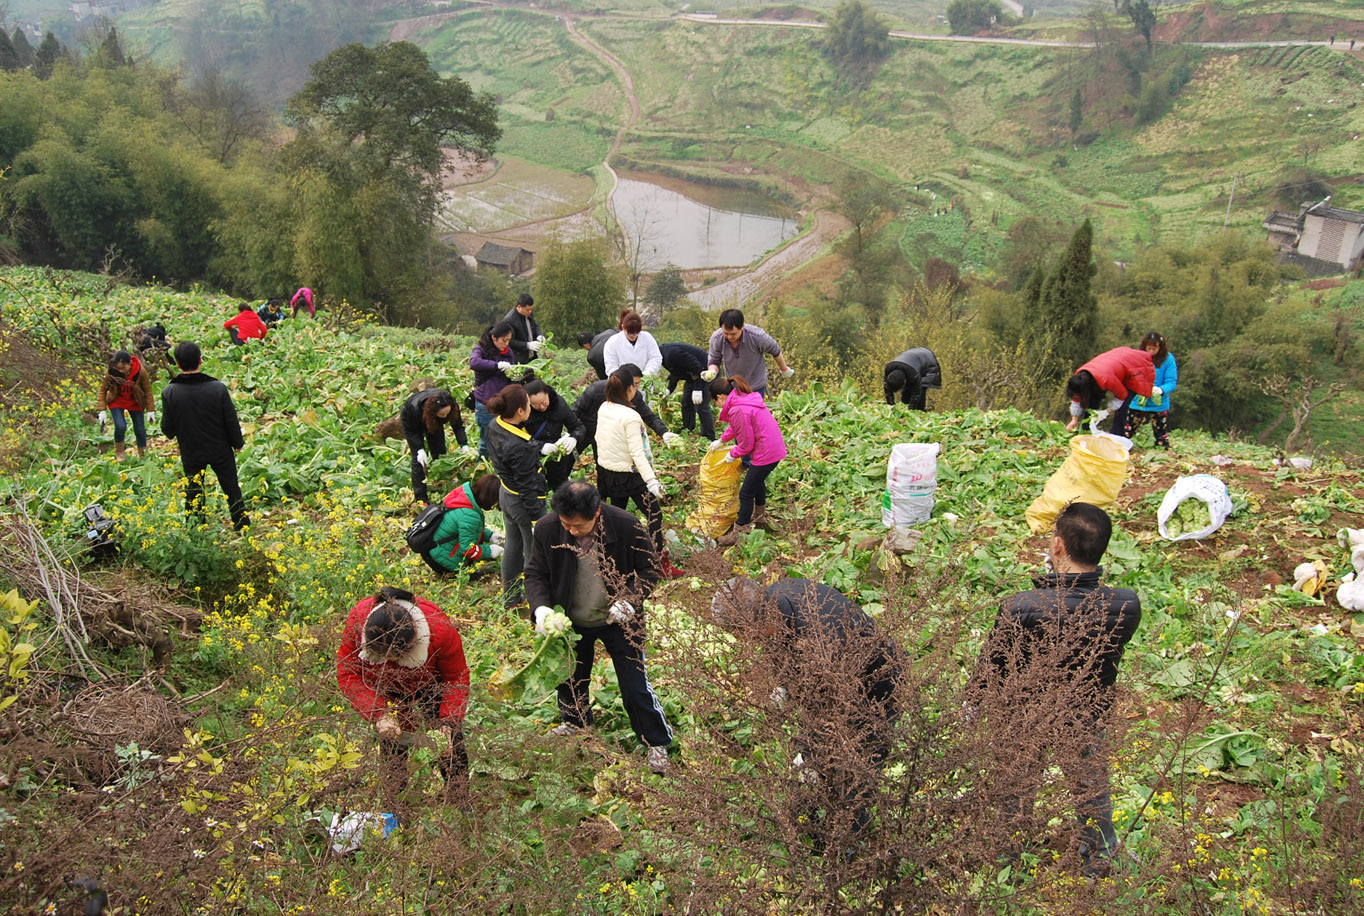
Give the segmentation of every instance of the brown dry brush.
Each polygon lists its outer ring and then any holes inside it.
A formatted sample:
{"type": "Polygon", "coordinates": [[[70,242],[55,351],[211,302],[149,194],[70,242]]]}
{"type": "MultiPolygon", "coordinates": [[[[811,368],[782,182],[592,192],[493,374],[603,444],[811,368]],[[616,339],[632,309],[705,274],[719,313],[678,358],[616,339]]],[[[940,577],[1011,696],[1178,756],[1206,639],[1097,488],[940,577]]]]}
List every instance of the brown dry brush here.
{"type": "MultiPolygon", "coordinates": [[[[766,914],[772,911],[821,913],[978,912],[1041,897],[1054,884],[1070,888],[1063,900],[1048,899],[1050,912],[1088,911],[1094,899],[1076,886],[1078,830],[1070,773],[1082,772],[1092,740],[1092,699],[1061,666],[1088,666],[1077,656],[1078,633],[1059,633],[1006,653],[1011,672],[1007,685],[990,676],[974,677],[982,623],[991,620],[995,601],[966,596],[951,570],[888,586],[878,627],[909,649],[910,659],[897,681],[893,700],[901,715],[892,727],[870,718],[860,676],[879,647],[875,640],[802,638],[790,653],[759,628],[729,633],[704,623],[689,634],[671,634],[670,682],[686,694],[696,728],[685,736],[684,764],[650,802],[649,832],[636,838],[673,876],[686,876],[681,912],[766,914]],[[792,760],[813,745],[820,780],[812,782],[792,760]],[[770,697],[779,685],[807,701],[776,709],[770,697]],[[879,738],[891,745],[884,762],[868,756],[879,738]]],[[[711,592],[702,589],[688,607],[694,620],[705,620],[711,592]]],[[[1109,743],[1122,740],[1110,727],[1109,743]]]]}

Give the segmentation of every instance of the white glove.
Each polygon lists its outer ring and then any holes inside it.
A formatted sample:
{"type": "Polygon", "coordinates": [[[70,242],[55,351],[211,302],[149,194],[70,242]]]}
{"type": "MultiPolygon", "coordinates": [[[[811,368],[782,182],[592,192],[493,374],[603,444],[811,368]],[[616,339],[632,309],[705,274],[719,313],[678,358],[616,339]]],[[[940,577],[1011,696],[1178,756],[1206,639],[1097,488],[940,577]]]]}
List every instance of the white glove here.
{"type": "Polygon", "coordinates": [[[1152,397],[1157,400],[1158,400],[1162,397],[1164,392],[1162,388],[1158,386],[1152,386],[1152,397]]]}
{"type": "Polygon", "coordinates": [[[624,600],[619,600],[610,606],[608,612],[608,616],[611,622],[622,625],[626,623],[635,616],[635,610],[632,604],[624,600]]]}
{"type": "Polygon", "coordinates": [[[740,456],[736,455],[732,449],[725,457],[724,460],[727,463],[732,463],[740,460],[740,456]]]}
{"type": "Polygon", "coordinates": [[[505,361],[500,361],[496,364],[498,370],[504,373],[509,369],[512,368],[513,364],[509,362],[505,361]]]}
{"type": "Polygon", "coordinates": [[[675,432],[668,431],[663,434],[662,438],[665,446],[669,446],[681,440],[681,436],[675,432]]]}
{"type": "Polygon", "coordinates": [[[535,609],[534,614],[534,632],[540,636],[547,636],[548,632],[545,625],[547,620],[554,612],[552,608],[545,606],[540,606],[535,609]]]}
{"type": "Polygon", "coordinates": [[[782,369],[780,373],[783,378],[790,379],[795,373],[794,367],[788,366],[783,371],[782,369]]]}
{"type": "Polygon", "coordinates": [[[543,345],[543,339],[538,339],[527,342],[527,348],[534,353],[538,353],[543,345]]]}
{"type": "Polygon", "coordinates": [[[778,711],[784,710],[788,700],[788,691],[783,686],[778,686],[771,691],[769,699],[778,711]]]}
{"type": "Polygon", "coordinates": [[[691,394],[691,401],[693,405],[700,406],[703,402],[703,393],[699,390],[694,390],[691,394]]]}
{"type": "Polygon", "coordinates": [[[156,418],[156,414],[154,410],[146,411],[144,420],[146,425],[151,425],[155,423],[156,418]]]}
{"type": "Polygon", "coordinates": [[[660,481],[656,478],[647,483],[647,488],[650,493],[660,500],[664,497],[664,491],[660,481]]]}
{"type": "Polygon", "coordinates": [[[500,557],[504,551],[503,547],[495,543],[491,543],[488,545],[487,552],[489,557],[495,559],[500,557]]]}
{"type": "Polygon", "coordinates": [[[727,443],[720,439],[716,439],[711,442],[706,451],[714,451],[726,447],[727,443]]]}
{"type": "Polygon", "coordinates": [[[501,532],[494,531],[491,536],[490,543],[494,545],[500,546],[505,543],[505,535],[501,532]]]}
{"type": "Polygon", "coordinates": [[[801,783],[807,785],[818,785],[820,777],[818,772],[809,761],[804,758],[802,754],[798,753],[794,758],[791,765],[798,771],[798,778],[801,783]]]}
{"type": "Polygon", "coordinates": [[[1097,423],[1101,422],[1107,418],[1111,413],[1107,410],[1100,410],[1095,412],[1092,418],[1092,422],[1097,423]]]}
{"type": "Polygon", "coordinates": [[[98,415],[98,420],[101,432],[103,432],[107,424],[108,416],[107,410],[101,410],[98,415]]]}
{"type": "Polygon", "coordinates": [[[1108,404],[1108,412],[1114,412],[1120,409],[1123,403],[1122,399],[1115,397],[1111,397],[1108,404]]]}
{"type": "Polygon", "coordinates": [[[471,446],[465,445],[464,446],[460,446],[459,451],[460,456],[464,458],[473,458],[477,456],[477,449],[471,446]]]}
{"type": "Polygon", "coordinates": [[[555,443],[545,443],[541,449],[541,454],[543,457],[547,457],[553,454],[557,447],[555,443]]]}
{"type": "Polygon", "coordinates": [[[565,453],[570,453],[576,450],[577,439],[570,435],[565,435],[556,443],[556,447],[560,449],[565,453]]]}
{"type": "Polygon", "coordinates": [[[709,368],[701,373],[701,377],[704,381],[709,382],[713,381],[718,376],[718,370],[713,368],[709,368]]]}
{"type": "Polygon", "coordinates": [[[546,337],[543,335],[538,335],[535,341],[542,344],[546,342],[546,337]]]}
{"type": "Polygon", "coordinates": [[[416,458],[417,462],[425,469],[429,467],[429,459],[427,454],[424,449],[419,449],[416,458]]]}

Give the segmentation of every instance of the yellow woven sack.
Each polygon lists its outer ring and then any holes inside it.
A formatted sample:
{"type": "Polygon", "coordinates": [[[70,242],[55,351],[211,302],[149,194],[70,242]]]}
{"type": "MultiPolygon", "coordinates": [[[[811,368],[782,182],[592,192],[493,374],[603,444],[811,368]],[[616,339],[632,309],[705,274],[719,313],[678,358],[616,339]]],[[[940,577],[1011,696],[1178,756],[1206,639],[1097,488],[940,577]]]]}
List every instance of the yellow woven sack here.
{"type": "Polygon", "coordinates": [[[1062,465],[1048,480],[1042,493],[1025,512],[1030,529],[1034,534],[1049,530],[1062,509],[1071,502],[1084,502],[1100,507],[1107,506],[1115,500],[1125,480],[1129,456],[1128,451],[1112,439],[1090,435],[1080,435],[1071,440],[1071,453],[1062,465]]]}
{"type": "Polygon", "coordinates": [[[738,496],[741,483],[742,471],[740,462],[727,462],[723,459],[729,452],[728,447],[707,451],[700,464],[699,479],[699,500],[697,508],[686,518],[686,527],[707,537],[716,538],[726,533],[734,525],[738,515],[738,496]]]}

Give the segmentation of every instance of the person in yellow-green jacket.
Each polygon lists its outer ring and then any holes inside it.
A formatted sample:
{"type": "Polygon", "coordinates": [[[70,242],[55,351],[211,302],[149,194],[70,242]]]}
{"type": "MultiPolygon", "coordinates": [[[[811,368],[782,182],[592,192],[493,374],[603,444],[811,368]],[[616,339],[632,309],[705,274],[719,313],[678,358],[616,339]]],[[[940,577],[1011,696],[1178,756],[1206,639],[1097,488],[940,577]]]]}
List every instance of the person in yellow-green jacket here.
{"type": "Polygon", "coordinates": [[[486,526],[484,512],[498,506],[500,482],[496,475],[488,474],[475,480],[464,483],[452,490],[443,500],[445,512],[434,534],[435,547],[423,556],[437,571],[458,572],[465,569],[474,569],[500,557],[503,551],[503,535],[486,526]]]}

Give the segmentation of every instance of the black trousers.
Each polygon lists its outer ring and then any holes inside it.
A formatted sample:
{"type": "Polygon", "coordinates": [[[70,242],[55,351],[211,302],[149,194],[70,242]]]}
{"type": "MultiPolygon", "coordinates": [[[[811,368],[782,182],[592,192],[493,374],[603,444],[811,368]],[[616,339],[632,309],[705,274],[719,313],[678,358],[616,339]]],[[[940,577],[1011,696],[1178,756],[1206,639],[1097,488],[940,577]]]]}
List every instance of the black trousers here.
{"type": "Polygon", "coordinates": [[[425,437],[406,437],[410,452],[412,488],[415,500],[423,503],[428,502],[428,493],[426,485],[426,470],[417,459],[417,452],[425,447],[429,460],[434,460],[446,453],[446,443],[443,425],[434,430],[427,431],[425,437]]]}
{"type": "Polygon", "coordinates": [[[545,460],[542,465],[546,478],[547,490],[551,494],[563,483],[567,481],[576,465],[577,459],[577,452],[576,451],[554,460],[545,460]]]}
{"type": "Polygon", "coordinates": [[[206,468],[211,468],[228,500],[233,526],[240,529],[250,524],[250,518],[246,515],[243,496],[239,483],[235,455],[230,452],[225,456],[206,463],[191,462],[182,458],[182,468],[187,478],[186,495],[186,512],[190,517],[205,521],[207,516],[203,503],[203,475],[206,468]]]}
{"type": "Polygon", "coordinates": [[[689,431],[694,430],[699,415],[701,434],[706,438],[713,441],[716,436],[709,384],[699,379],[694,381],[688,379],[684,384],[682,406],[682,427],[689,431]],[[693,405],[692,394],[695,390],[702,393],[701,405],[693,405]]]}
{"type": "Polygon", "coordinates": [[[667,722],[661,705],[647,677],[642,627],[630,634],[621,625],[609,624],[601,627],[573,627],[580,637],[575,650],[575,667],[570,679],[557,687],[558,703],[562,721],[580,728],[591,725],[593,720],[589,690],[591,670],[595,655],[595,643],[599,639],[612,658],[623,702],[633,730],[648,747],[667,746],[672,740],[672,731],[667,722]]]}

